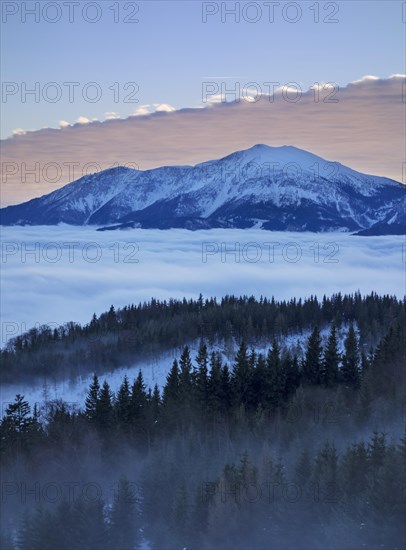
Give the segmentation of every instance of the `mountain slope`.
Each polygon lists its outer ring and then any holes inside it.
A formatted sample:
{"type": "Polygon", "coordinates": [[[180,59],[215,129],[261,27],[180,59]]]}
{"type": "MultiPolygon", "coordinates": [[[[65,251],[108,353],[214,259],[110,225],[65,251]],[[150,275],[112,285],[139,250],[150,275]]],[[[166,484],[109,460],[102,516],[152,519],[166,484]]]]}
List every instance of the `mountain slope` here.
{"type": "Polygon", "coordinates": [[[375,223],[369,228],[359,231],[357,235],[367,236],[388,235],[404,235],[406,226],[406,197],[402,197],[390,211],[383,221],[375,223]]]}
{"type": "Polygon", "coordinates": [[[76,225],[112,226],[106,229],[134,227],[162,228],[181,227],[192,229],[219,227],[260,227],[273,230],[314,231],[361,231],[384,225],[385,231],[398,230],[404,221],[405,186],[390,179],[362,174],[340,164],[327,161],[313,154],[290,146],[272,147],[258,144],[246,150],[233,153],[221,159],[209,161],[193,166],[162,167],[146,171],[118,168],[84,177],[54,192],[23,204],[5,208],[0,211],[2,225],[32,225],[66,223],[76,225]]]}

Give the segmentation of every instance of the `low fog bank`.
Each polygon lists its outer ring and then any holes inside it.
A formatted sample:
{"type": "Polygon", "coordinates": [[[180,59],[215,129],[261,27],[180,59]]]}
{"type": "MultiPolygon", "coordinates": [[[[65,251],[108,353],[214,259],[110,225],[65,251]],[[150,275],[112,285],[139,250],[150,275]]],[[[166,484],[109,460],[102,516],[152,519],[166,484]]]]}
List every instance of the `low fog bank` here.
{"type": "Polygon", "coordinates": [[[99,233],[95,229],[59,226],[55,227],[2,227],[1,347],[11,338],[35,326],[46,324],[56,327],[68,321],[87,323],[94,312],[106,311],[112,303],[117,307],[154,298],[162,299],[190,297],[197,298],[200,290],[204,297],[223,296],[227,294],[265,296],[281,299],[329,295],[340,290],[343,294],[360,290],[363,295],[375,290],[378,294],[390,293],[402,298],[405,293],[405,237],[361,237],[340,233],[323,234],[272,232],[257,230],[216,230],[191,232],[186,230],[134,230],[99,233]]]}

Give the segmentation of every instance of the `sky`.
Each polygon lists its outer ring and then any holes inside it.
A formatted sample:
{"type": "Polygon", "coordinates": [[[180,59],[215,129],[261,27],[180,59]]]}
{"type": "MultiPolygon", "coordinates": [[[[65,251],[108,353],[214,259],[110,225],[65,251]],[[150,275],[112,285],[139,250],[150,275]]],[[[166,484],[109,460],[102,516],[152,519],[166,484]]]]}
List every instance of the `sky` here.
{"type": "Polygon", "coordinates": [[[229,87],[254,82],[262,86],[264,82],[298,83],[305,91],[316,82],[335,82],[341,87],[368,74],[386,78],[392,74],[405,73],[405,39],[404,2],[399,1],[279,2],[243,2],[156,1],[116,2],[108,0],[89,2],[82,0],[69,8],[69,2],[2,2],[2,138],[7,138],[16,130],[37,130],[43,127],[58,128],[61,121],[72,123],[79,119],[104,119],[118,115],[124,117],[163,105],[178,108],[202,106],[202,82],[229,82],[229,87]],[[72,103],[65,82],[76,82],[72,103]],[[25,95],[25,90],[34,89],[38,82],[39,98],[32,94],[25,95]],[[86,87],[89,82],[95,82],[100,88],[86,87]]]}
{"type": "Polygon", "coordinates": [[[405,155],[405,50],[406,2],[389,1],[288,2],[141,1],[133,2],[105,0],[93,2],[7,1],[1,2],[1,62],[2,91],[1,112],[2,162],[1,206],[22,202],[51,191],[89,172],[125,163],[143,170],[167,164],[194,164],[261,143],[277,146],[293,145],[367,173],[389,177],[405,183],[406,172],[405,155]],[[76,162],[76,172],[69,166],[76,162]]]}

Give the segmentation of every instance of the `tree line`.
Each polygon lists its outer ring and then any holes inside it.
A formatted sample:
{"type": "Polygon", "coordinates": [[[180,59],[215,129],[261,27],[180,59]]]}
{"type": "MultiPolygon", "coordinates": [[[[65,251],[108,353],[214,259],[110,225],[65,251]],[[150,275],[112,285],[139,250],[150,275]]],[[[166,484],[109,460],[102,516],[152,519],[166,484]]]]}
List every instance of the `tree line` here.
{"type": "Polygon", "coordinates": [[[90,322],[84,326],[71,322],[59,327],[44,326],[36,327],[11,339],[5,348],[0,350],[1,374],[3,383],[23,380],[72,378],[92,372],[102,373],[123,366],[132,365],[158,353],[173,349],[203,338],[211,345],[217,342],[228,344],[244,339],[249,346],[256,346],[292,334],[299,334],[315,325],[320,327],[334,323],[339,329],[343,324],[354,323],[358,328],[361,347],[367,349],[375,346],[385,333],[388,326],[395,321],[405,322],[405,301],[389,295],[380,296],[375,293],[363,296],[359,293],[348,295],[337,293],[330,297],[323,296],[320,301],[314,296],[307,298],[278,301],[266,298],[226,296],[220,300],[213,298],[205,299],[200,295],[198,299],[151,301],[118,309],[113,306],[106,312],[98,316],[94,314],[90,322]]]}

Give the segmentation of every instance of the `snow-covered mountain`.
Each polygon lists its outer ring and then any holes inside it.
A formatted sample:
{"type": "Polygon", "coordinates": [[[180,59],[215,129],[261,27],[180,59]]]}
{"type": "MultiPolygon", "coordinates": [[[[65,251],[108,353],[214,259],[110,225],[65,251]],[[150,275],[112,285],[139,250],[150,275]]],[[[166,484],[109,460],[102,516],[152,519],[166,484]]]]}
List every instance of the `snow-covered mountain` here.
{"type": "Polygon", "coordinates": [[[249,149],[236,152],[218,160],[213,160],[193,166],[164,167],[143,171],[119,167],[83,177],[52,193],[25,203],[0,210],[2,225],[36,225],[65,223],[75,225],[94,225],[106,229],[136,227],[165,229],[174,227],[192,229],[222,227],[239,228],[256,227],[271,230],[310,231],[368,231],[398,234],[404,232],[405,221],[406,187],[394,180],[359,173],[339,163],[327,161],[311,153],[291,146],[273,147],[258,144],[249,149]]]}

